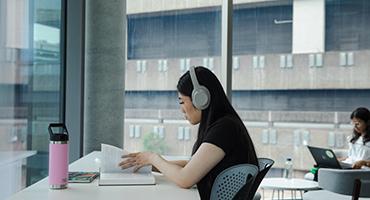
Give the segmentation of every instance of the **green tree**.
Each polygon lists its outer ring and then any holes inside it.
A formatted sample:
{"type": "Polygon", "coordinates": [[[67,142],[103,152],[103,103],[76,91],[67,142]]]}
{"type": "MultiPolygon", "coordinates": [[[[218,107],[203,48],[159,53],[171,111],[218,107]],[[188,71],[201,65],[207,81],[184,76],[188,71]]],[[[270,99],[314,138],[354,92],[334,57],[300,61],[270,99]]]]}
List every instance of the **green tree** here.
{"type": "Polygon", "coordinates": [[[152,132],[150,133],[148,133],[143,136],[143,145],[144,151],[149,151],[154,152],[160,154],[164,154],[167,148],[167,146],[165,143],[165,142],[164,138],[161,138],[156,134],[152,132]]]}

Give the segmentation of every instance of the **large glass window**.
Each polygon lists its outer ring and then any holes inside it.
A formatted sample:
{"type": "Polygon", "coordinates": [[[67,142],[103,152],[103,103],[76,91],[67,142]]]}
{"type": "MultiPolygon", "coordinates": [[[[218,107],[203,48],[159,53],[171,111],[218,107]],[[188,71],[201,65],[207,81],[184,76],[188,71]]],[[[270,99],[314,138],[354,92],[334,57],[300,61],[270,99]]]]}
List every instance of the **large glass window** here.
{"type": "Polygon", "coordinates": [[[157,2],[164,7],[152,6],[150,1],[143,0],[141,1],[128,1],[127,12],[128,27],[127,32],[127,59],[125,94],[125,126],[124,145],[129,151],[150,150],[166,155],[190,156],[193,144],[197,135],[197,127],[192,126],[185,120],[178,104],[176,85],[179,77],[193,65],[204,65],[218,73],[220,72],[221,38],[221,1],[173,1],[177,4],[157,2]]]}
{"type": "Polygon", "coordinates": [[[370,17],[370,2],[362,0],[358,1],[332,0],[327,0],[326,3],[326,51],[352,51],[370,49],[370,20],[368,20],[370,17]]]}
{"type": "MultiPolygon", "coordinates": [[[[369,64],[368,43],[370,33],[368,15],[369,5],[368,1],[353,1],[329,0],[321,2],[317,1],[281,1],[259,3],[242,3],[234,5],[234,39],[232,89],[233,87],[233,104],[237,109],[245,123],[254,142],[259,157],[269,157],[275,160],[274,168],[283,168],[285,159],[292,157],[295,171],[295,176],[300,177],[314,165],[314,160],[305,145],[328,147],[338,150],[347,150],[347,137],[351,135],[350,114],[356,107],[364,106],[369,107],[370,83],[368,76],[370,68],[369,64]],[[254,17],[247,27],[240,25],[248,23],[247,16],[254,17]],[[305,31],[295,30],[293,26],[304,27],[305,31]]],[[[271,170],[277,175],[281,175],[279,170],[271,170]]]]}
{"type": "Polygon", "coordinates": [[[292,44],[292,28],[291,23],[281,23],[292,19],[292,5],[287,3],[278,3],[277,5],[269,3],[256,4],[248,3],[238,4],[234,5],[233,18],[233,54],[237,55],[256,54],[279,53],[287,53],[291,52],[292,44]]]}
{"type": "Polygon", "coordinates": [[[0,4],[0,142],[0,200],[14,192],[47,176],[48,158],[48,138],[47,125],[52,122],[59,122],[61,114],[61,77],[60,37],[61,25],[61,0],[2,0],[0,4]],[[3,162],[4,157],[8,160],[3,162]],[[26,162],[25,157],[29,157],[26,162]]]}

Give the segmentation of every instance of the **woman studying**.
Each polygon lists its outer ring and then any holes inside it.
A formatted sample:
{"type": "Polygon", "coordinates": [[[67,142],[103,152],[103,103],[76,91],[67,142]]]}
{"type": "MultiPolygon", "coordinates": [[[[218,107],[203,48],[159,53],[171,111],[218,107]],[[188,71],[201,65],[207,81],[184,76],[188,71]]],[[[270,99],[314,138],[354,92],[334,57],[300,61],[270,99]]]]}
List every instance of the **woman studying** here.
{"type": "Polygon", "coordinates": [[[353,131],[352,135],[349,140],[349,144],[348,157],[344,159],[343,163],[344,162],[351,164],[353,164],[353,168],[360,168],[364,166],[370,166],[370,127],[370,112],[367,108],[359,107],[352,112],[350,117],[353,127],[353,131]]]}
{"type": "Polygon", "coordinates": [[[244,163],[253,164],[258,166],[258,162],[253,143],[244,124],[228,100],[220,83],[216,76],[209,69],[202,67],[191,67],[190,70],[180,77],[177,86],[179,103],[182,111],[186,119],[193,125],[199,124],[197,139],[193,147],[192,156],[189,161],[167,161],[158,154],[150,152],[141,152],[129,154],[119,165],[123,168],[135,166],[136,170],[145,165],[152,165],[169,179],[182,188],[189,188],[196,183],[201,199],[209,199],[213,183],[218,174],[228,167],[235,165],[244,163]]]}

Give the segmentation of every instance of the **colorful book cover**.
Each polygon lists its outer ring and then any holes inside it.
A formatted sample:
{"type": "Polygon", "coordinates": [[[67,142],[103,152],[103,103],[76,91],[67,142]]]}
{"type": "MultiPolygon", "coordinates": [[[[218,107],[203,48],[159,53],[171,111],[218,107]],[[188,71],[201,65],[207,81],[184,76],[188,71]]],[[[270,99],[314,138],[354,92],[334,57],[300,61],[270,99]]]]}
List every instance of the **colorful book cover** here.
{"type": "Polygon", "coordinates": [[[99,172],[69,172],[69,178],[68,182],[71,183],[91,183],[95,178],[99,176],[99,172]]]}

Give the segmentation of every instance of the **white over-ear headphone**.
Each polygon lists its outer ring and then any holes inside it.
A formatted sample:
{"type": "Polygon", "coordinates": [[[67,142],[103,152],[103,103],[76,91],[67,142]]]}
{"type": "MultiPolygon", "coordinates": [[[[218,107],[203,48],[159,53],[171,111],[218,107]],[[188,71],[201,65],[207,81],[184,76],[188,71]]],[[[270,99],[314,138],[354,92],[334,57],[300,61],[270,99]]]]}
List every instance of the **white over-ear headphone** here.
{"type": "Polygon", "coordinates": [[[209,90],[204,86],[199,84],[198,80],[197,79],[195,70],[195,66],[191,66],[193,67],[190,67],[189,71],[192,83],[194,88],[192,92],[192,102],[195,107],[201,110],[203,110],[207,108],[209,106],[211,97],[210,94],[209,90]]]}

